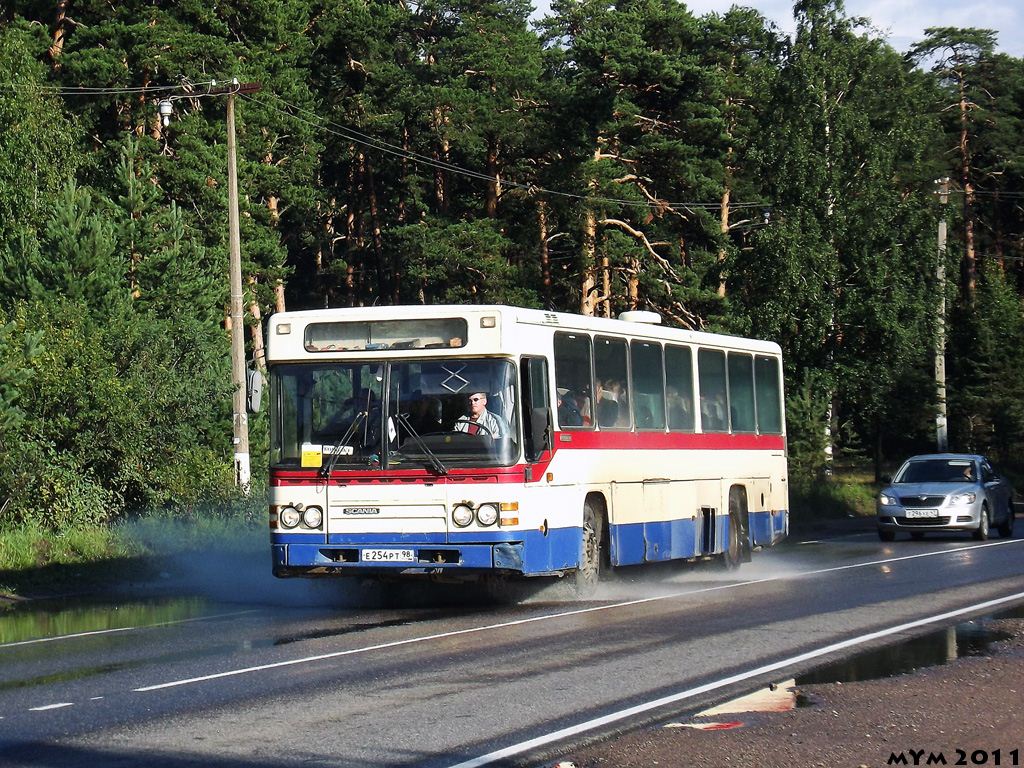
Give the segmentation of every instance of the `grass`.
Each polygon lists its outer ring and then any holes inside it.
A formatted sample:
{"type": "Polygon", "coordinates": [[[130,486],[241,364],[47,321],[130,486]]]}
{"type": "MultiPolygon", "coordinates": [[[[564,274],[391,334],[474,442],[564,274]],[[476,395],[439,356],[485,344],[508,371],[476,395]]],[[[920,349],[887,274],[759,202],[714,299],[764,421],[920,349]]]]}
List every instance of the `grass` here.
{"type": "Polygon", "coordinates": [[[881,486],[874,481],[873,472],[870,468],[855,464],[837,465],[832,476],[810,480],[791,477],[790,504],[792,516],[797,520],[806,521],[824,518],[869,517],[875,515],[875,500],[881,486]]]}
{"type": "Polygon", "coordinates": [[[0,595],[33,595],[85,590],[105,583],[148,579],[159,575],[165,560],[180,554],[215,547],[222,551],[247,552],[267,546],[265,523],[261,518],[257,524],[252,515],[237,512],[229,515],[198,515],[176,516],[169,513],[158,513],[119,523],[109,527],[98,526],[55,532],[31,526],[0,532],[0,595]]]}

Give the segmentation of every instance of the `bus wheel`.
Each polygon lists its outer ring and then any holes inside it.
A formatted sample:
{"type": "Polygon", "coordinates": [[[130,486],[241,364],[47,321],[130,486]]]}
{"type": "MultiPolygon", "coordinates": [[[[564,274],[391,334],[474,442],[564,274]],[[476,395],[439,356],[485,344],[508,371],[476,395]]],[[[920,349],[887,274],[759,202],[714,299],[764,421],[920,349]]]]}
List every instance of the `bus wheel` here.
{"type": "Polygon", "coordinates": [[[573,593],[580,598],[589,598],[594,594],[601,576],[605,546],[603,521],[601,515],[588,500],[584,506],[580,561],[578,569],[572,577],[573,593]]]}
{"type": "Polygon", "coordinates": [[[729,514],[729,539],[728,546],[722,556],[722,560],[724,567],[728,570],[733,570],[738,569],[742,561],[742,543],[740,540],[740,533],[738,520],[736,515],[729,514]]]}
{"type": "Polygon", "coordinates": [[[733,486],[730,490],[729,499],[729,535],[728,546],[722,556],[723,565],[728,570],[736,570],[742,562],[750,562],[749,543],[746,528],[741,521],[745,519],[747,514],[745,489],[733,486]]]}

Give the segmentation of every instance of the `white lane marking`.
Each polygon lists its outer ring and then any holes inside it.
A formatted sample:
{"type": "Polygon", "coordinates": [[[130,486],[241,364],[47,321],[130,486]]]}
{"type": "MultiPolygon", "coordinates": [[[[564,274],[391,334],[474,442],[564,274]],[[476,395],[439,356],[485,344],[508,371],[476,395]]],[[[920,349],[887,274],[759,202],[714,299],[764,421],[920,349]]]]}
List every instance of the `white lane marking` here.
{"type": "Polygon", "coordinates": [[[681,702],[696,696],[802,663],[834,652],[846,649],[908,630],[941,622],[970,613],[981,612],[1014,601],[1024,599],[1024,591],[1013,595],[987,601],[956,610],[906,623],[829,645],[715,681],[609,714],[455,764],[448,768],[477,768],[545,746],[667,705],[681,702]]]}
{"type": "Polygon", "coordinates": [[[44,711],[51,710],[73,706],[74,704],[71,702],[66,702],[62,703],[58,703],[36,707],[30,708],[29,711],[44,711]]]}
{"type": "Polygon", "coordinates": [[[1024,543],[1024,539],[1003,541],[874,561],[858,564],[813,570],[781,576],[768,577],[680,592],[543,615],[529,618],[412,638],[358,648],[248,667],[136,688],[133,692],[146,692],[257,672],[315,662],[375,651],[522,625],[627,607],[764,583],[821,574],[853,568],[865,567],[925,557],[950,554],[988,546],[996,546],[1009,543],[1024,543]]]}
{"type": "Polygon", "coordinates": [[[106,634],[121,633],[157,627],[168,626],[211,619],[223,618],[258,612],[256,609],[214,615],[162,622],[153,624],[89,631],[14,642],[0,643],[0,648],[20,646],[106,634]]]}

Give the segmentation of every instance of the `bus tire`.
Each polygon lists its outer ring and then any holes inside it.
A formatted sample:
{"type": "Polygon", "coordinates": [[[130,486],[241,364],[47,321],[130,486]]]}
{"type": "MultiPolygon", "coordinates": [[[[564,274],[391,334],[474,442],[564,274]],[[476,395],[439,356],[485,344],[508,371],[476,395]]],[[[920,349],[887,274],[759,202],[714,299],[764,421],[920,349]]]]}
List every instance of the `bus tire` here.
{"type": "Polygon", "coordinates": [[[596,590],[604,569],[605,552],[606,548],[603,515],[589,498],[584,504],[579,566],[571,578],[573,593],[578,598],[590,598],[596,590]]]}
{"type": "Polygon", "coordinates": [[[738,569],[742,561],[742,549],[740,541],[739,524],[736,516],[730,513],[729,518],[729,540],[728,545],[722,556],[722,563],[726,570],[734,570],[738,569]]]}
{"type": "Polygon", "coordinates": [[[722,556],[723,564],[727,570],[736,570],[743,563],[751,560],[747,527],[744,523],[747,516],[745,488],[734,486],[729,492],[729,538],[727,547],[722,556]]]}

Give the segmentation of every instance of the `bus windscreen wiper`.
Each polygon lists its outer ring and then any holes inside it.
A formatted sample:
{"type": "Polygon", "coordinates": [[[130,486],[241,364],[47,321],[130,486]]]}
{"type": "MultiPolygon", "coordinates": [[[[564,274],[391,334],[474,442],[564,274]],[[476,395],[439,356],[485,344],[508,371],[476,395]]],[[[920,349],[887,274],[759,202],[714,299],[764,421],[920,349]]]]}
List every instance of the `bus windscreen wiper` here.
{"type": "Polygon", "coordinates": [[[432,467],[440,475],[448,475],[448,469],[438,457],[426,444],[422,439],[405,414],[399,412],[396,416],[398,423],[406,429],[418,447],[428,458],[432,467]]]}
{"type": "Polygon", "coordinates": [[[343,446],[347,446],[348,442],[355,433],[361,423],[366,417],[368,412],[364,410],[357,413],[352,422],[346,431],[332,447],[330,460],[325,466],[321,468],[319,473],[321,477],[329,477],[331,472],[337,463],[341,454],[340,450],[343,446]]]}

